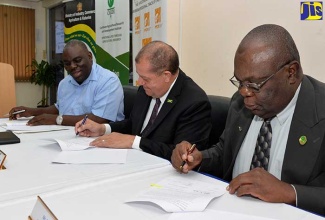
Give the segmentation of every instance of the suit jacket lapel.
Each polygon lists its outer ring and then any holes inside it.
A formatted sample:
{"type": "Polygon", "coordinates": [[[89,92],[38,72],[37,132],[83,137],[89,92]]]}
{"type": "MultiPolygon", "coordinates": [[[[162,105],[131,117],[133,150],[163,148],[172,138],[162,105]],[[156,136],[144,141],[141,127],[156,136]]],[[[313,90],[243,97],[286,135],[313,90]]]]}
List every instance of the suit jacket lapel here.
{"type": "Polygon", "coordinates": [[[146,94],[143,88],[141,88],[141,96],[140,98],[136,100],[136,101],[140,102],[137,104],[140,106],[141,112],[138,113],[140,114],[139,121],[134,123],[136,126],[135,134],[140,135],[143,124],[144,121],[147,114],[150,103],[152,99],[153,98],[147,95],[146,94]],[[145,106],[146,107],[141,107],[141,106],[145,106]]]}
{"type": "MultiPolygon", "coordinates": [[[[229,158],[229,164],[228,168],[225,172],[224,178],[227,179],[232,179],[232,175],[233,167],[235,163],[237,155],[241,147],[243,141],[247,133],[251,123],[254,116],[248,109],[246,109],[244,105],[238,105],[243,107],[239,109],[231,108],[229,109],[235,113],[227,115],[234,115],[234,118],[230,121],[231,125],[228,127],[233,128],[237,128],[232,130],[232,134],[228,134],[232,137],[229,141],[229,145],[228,143],[227,146],[231,147],[231,155],[226,155],[226,158],[229,158]]],[[[241,102],[242,98],[240,98],[241,102]]]]}
{"type": "Polygon", "coordinates": [[[309,94],[316,94],[314,88],[309,79],[305,76],[302,83],[291,125],[283,163],[281,180],[293,183],[305,184],[308,180],[313,169],[320,149],[322,140],[323,138],[322,129],[317,129],[318,123],[319,121],[317,113],[317,103],[315,97],[309,94]],[[304,135],[307,139],[305,144],[299,140],[304,135]]]}

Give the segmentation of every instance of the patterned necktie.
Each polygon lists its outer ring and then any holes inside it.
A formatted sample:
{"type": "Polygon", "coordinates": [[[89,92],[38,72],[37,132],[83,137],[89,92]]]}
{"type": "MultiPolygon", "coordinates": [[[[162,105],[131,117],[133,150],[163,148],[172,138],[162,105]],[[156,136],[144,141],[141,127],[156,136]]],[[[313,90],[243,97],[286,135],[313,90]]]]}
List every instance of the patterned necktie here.
{"type": "Polygon", "coordinates": [[[262,125],[257,139],[256,146],[252,160],[251,166],[250,168],[251,170],[257,167],[263,167],[267,172],[268,168],[270,154],[270,150],[272,137],[272,130],[270,122],[272,118],[264,120],[264,121],[262,125]]]}
{"type": "Polygon", "coordinates": [[[152,113],[148,122],[148,123],[143,131],[142,130],[141,136],[147,135],[145,134],[147,133],[154,122],[157,116],[158,110],[161,103],[160,99],[158,98],[157,97],[152,113]]]}

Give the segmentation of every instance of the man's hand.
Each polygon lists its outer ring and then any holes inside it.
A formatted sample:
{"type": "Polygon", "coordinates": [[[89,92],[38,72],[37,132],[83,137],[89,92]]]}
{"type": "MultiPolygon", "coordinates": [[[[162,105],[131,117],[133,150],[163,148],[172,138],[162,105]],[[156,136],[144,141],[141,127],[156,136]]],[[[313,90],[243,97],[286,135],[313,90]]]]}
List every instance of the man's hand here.
{"type": "Polygon", "coordinates": [[[114,148],[125,149],[125,148],[128,149],[132,148],[132,145],[135,138],[135,136],[126,134],[124,134],[113,132],[113,133],[102,136],[96,139],[90,143],[91,146],[102,147],[114,148]]]}
{"type": "Polygon", "coordinates": [[[171,161],[174,168],[178,171],[182,173],[187,173],[201,163],[202,159],[202,153],[195,148],[193,152],[190,154],[188,154],[188,151],[191,147],[193,145],[186,141],[182,141],[181,143],[177,144],[172,154],[171,161]],[[181,166],[185,160],[186,162],[182,168],[181,166]]]}
{"type": "Polygon", "coordinates": [[[33,126],[40,125],[56,125],[56,119],[57,115],[51,114],[40,114],[42,115],[35,116],[27,122],[27,125],[33,126]]]}
{"type": "Polygon", "coordinates": [[[261,168],[255,168],[255,169],[239,175],[231,181],[227,189],[231,195],[232,194],[236,193],[237,196],[251,195],[260,199],[267,202],[285,203],[295,205],[296,201],[296,197],[294,188],[289,184],[281,181],[268,172],[261,168]]]}
{"type": "Polygon", "coordinates": [[[9,119],[12,120],[16,120],[17,118],[24,117],[29,117],[34,115],[33,110],[34,109],[22,106],[18,106],[20,107],[15,107],[10,110],[9,113],[9,119]],[[20,110],[25,110],[24,112],[16,114],[12,114],[15,112],[22,111],[20,110]]]}
{"type": "Polygon", "coordinates": [[[75,124],[75,133],[78,133],[79,131],[79,136],[92,137],[96,137],[104,135],[106,131],[105,125],[97,123],[89,119],[87,119],[85,123],[85,124],[82,125],[82,121],[84,120],[81,120],[75,124]]]}

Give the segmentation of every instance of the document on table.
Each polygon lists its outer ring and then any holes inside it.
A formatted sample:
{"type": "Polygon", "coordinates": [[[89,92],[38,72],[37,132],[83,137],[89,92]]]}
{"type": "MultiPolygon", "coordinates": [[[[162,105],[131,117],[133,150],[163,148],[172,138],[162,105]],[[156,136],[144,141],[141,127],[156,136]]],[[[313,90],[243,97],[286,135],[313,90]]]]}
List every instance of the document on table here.
{"type": "Polygon", "coordinates": [[[58,143],[60,146],[62,151],[69,151],[84,150],[88,148],[92,148],[94,146],[90,146],[90,142],[96,139],[94,138],[82,137],[76,136],[76,137],[66,140],[55,139],[58,143]]]}
{"type": "Polygon", "coordinates": [[[24,123],[26,125],[27,122],[32,118],[34,117],[20,117],[22,118],[18,118],[17,120],[9,120],[9,118],[0,118],[0,126],[7,126],[7,124],[14,123],[19,123],[17,124],[24,123]]]}
{"type": "Polygon", "coordinates": [[[62,130],[66,130],[70,128],[66,126],[52,125],[48,125],[30,126],[26,125],[29,119],[24,119],[26,120],[16,120],[8,121],[3,124],[2,123],[2,127],[8,130],[12,131],[16,133],[23,133],[42,132],[51,131],[62,130]]]}
{"type": "Polygon", "coordinates": [[[89,164],[110,163],[125,163],[127,156],[127,149],[120,149],[100,148],[89,146],[89,143],[95,138],[80,137],[76,137],[66,140],[61,140],[55,139],[60,146],[62,150],[52,162],[55,163],[83,164],[89,164]]]}
{"type": "Polygon", "coordinates": [[[126,201],[129,202],[150,202],[156,204],[166,211],[169,212],[193,212],[204,211],[204,210],[210,202],[214,198],[222,196],[226,191],[226,189],[215,184],[208,183],[194,180],[184,177],[170,177],[159,182],[151,184],[149,188],[138,195],[133,199],[126,201]]]}

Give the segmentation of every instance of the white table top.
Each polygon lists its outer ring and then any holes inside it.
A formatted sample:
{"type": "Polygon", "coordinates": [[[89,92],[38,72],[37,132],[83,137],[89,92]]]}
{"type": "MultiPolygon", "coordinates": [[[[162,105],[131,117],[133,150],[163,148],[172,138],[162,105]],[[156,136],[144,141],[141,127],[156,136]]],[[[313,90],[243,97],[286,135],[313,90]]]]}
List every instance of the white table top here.
{"type": "MultiPolygon", "coordinates": [[[[194,172],[184,175],[175,171],[168,161],[137,150],[129,150],[126,164],[87,164],[83,165],[63,164],[51,164],[52,159],[60,152],[60,148],[53,138],[67,139],[73,131],[72,127],[70,130],[18,135],[21,139],[21,144],[0,145],[0,149],[7,154],[6,165],[7,169],[0,171],[0,213],[1,219],[25,219],[32,211],[38,194],[59,219],[132,219],[166,219],[173,220],[189,218],[186,213],[180,214],[167,213],[158,206],[148,203],[124,203],[127,199],[131,198],[151,184],[171,176],[176,176],[214,183],[226,187],[228,183],[194,172]]],[[[264,202],[250,197],[239,197],[226,193],[221,197],[213,200],[204,212],[190,214],[194,219],[210,219],[211,214],[220,216],[222,212],[234,214],[230,219],[241,219],[245,216],[252,219],[323,219],[323,218],[285,204],[277,204],[264,202]]]]}

